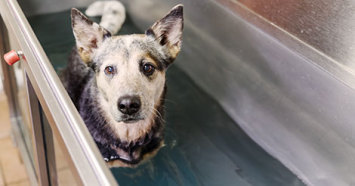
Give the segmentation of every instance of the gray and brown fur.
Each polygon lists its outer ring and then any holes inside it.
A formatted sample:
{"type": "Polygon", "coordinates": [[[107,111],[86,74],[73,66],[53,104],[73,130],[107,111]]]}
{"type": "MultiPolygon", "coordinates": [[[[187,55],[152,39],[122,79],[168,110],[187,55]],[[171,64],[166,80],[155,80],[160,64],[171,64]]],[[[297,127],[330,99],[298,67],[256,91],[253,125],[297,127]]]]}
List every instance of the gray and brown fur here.
{"type": "Polygon", "coordinates": [[[181,38],[183,26],[183,5],[177,5],[163,18],[155,23],[143,34],[138,34],[118,36],[113,36],[105,29],[88,19],[76,9],[72,9],[72,26],[77,45],[72,51],[68,64],[62,75],[63,82],[68,92],[100,150],[104,158],[112,166],[129,166],[137,164],[147,157],[156,153],[163,143],[164,112],[163,108],[166,89],[165,80],[165,72],[177,56],[181,47],[181,38]],[[120,102],[127,97],[139,98],[139,111],[128,114],[122,111],[120,102]],[[155,69],[147,73],[147,69],[155,69]]]}

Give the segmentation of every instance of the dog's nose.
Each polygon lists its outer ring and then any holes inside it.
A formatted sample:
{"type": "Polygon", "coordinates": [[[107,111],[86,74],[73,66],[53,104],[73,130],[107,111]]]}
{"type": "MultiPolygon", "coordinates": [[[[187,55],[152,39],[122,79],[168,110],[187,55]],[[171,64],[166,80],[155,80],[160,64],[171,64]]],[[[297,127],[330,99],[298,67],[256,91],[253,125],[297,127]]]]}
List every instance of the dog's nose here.
{"type": "Polygon", "coordinates": [[[140,108],[141,104],[140,98],[137,96],[123,96],[125,97],[121,97],[118,101],[118,109],[124,114],[133,115],[133,114],[138,112],[140,108]]]}

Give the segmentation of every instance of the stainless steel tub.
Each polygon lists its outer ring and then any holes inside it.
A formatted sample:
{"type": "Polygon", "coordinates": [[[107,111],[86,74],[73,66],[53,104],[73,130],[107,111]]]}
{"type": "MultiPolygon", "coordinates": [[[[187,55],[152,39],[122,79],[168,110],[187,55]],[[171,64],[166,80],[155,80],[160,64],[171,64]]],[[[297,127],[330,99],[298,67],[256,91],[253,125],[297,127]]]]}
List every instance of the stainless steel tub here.
{"type": "MultiPolygon", "coordinates": [[[[185,27],[183,51],[179,57],[187,60],[177,63],[194,81],[222,105],[226,112],[244,129],[246,133],[269,153],[280,161],[308,185],[355,185],[355,161],[354,116],[355,106],[354,41],[354,2],[335,0],[302,2],[293,0],[260,2],[252,0],[233,0],[163,1],[156,0],[146,1],[128,0],[124,2],[134,22],[144,29],[174,5],[181,1],[185,6],[185,27]]],[[[27,24],[24,17],[15,0],[1,1],[0,12],[13,39],[25,53],[26,61],[22,63],[28,78],[30,94],[33,87],[54,132],[60,139],[63,149],[67,149],[69,156],[74,165],[71,170],[78,173],[79,183],[115,184],[111,174],[104,166],[83,123],[69,100],[45,55],[27,24]],[[57,125],[64,121],[65,125],[57,125]]],[[[19,2],[27,15],[59,11],[75,6],[87,6],[91,1],[38,1],[34,0],[19,2]]],[[[13,71],[4,65],[3,69],[6,76],[13,71]]],[[[12,82],[5,82],[8,88],[12,82]]],[[[31,118],[36,122],[36,117],[31,118]]]]}
{"type": "MultiPolygon", "coordinates": [[[[348,1],[313,1],[307,2],[291,1],[236,1],[221,0],[217,1],[182,1],[185,5],[187,14],[186,31],[183,50],[189,60],[178,64],[205,90],[218,100],[225,109],[255,141],[271,154],[278,159],[309,185],[350,185],[355,183],[354,128],[355,93],[354,64],[354,29],[355,25],[354,2],[348,1]]],[[[174,2],[151,1],[144,3],[137,1],[128,1],[128,11],[133,12],[136,22],[144,27],[155,18],[156,12],[165,12],[174,2]],[[149,13],[140,10],[150,9],[149,13]]]]}

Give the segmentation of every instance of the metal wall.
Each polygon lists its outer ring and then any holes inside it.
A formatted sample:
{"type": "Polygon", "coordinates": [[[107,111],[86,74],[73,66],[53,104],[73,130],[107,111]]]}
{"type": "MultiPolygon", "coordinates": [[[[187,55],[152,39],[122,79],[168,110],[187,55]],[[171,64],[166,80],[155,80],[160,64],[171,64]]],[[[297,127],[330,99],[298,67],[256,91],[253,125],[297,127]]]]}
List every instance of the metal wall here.
{"type": "Polygon", "coordinates": [[[18,0],[19,4],[20,4],[22,9],[26,16],[36,15],[39,14],[52,13],[61,11],[75,7],[86,7],[91,3],[95,1],[96,0],[18,0]]]}
{"type": "Polygon", "coordinates": [[[273,1],[218,1],[210,0],[184,1],[164,1],[154,0],[150,1],[126,0],[126,5],[131,17],[144,30],[174,5],[181,2],[185,5],[185,25],[182,58],[187,59],[176,64],[186,71],[195,82],[215,98],[252,138],[267,151],[278,159],[309,185],[348,185],[355,184],[355,141],[354,137],[355,99],[353,65],[354,33],[352,29],[354,25],[353,2],[347,1],[345,6],[343,1],[321,2],[286,1],[277,3],[273,1]],[[325,11],[337,16],[337,11],[343,11],[336,17],[326,17],[325,11]],[[279,16],[273,14],[269,16],[273,12],[280,12],[279,16]],[[304,34],[293,33],[298,30],[304,34]],[[302,24],[302,20],[308,23],[302,24]]]}
{"type": "MultiPolygon", "coordinates": [[[[354,2],[342,0],[326,1],[316,0],[308,2],[300,1],[268,1],[262,2],[251,0],[246,1],[228,0],[196,0],[192,1],[182,0],[185,7],[185,27],[182,57],[188,60],[177,63],[200,86],[207,92],[212,95],[254,140],[283,163],[309,185],[348,185],[355,184],[355,161],[354,116],[355,109],[354,42],[354,2]]],[[[146,28],[178,2],[155,0],[148,1],[124,0],[129,15],[142,29],[146,28]]],[[[22,1],[24,10],[27,14],[52,12],[86,4],[91,1],[57,1],[53,0],[41,1],[34,0],[29,3],[22,1]]]]}

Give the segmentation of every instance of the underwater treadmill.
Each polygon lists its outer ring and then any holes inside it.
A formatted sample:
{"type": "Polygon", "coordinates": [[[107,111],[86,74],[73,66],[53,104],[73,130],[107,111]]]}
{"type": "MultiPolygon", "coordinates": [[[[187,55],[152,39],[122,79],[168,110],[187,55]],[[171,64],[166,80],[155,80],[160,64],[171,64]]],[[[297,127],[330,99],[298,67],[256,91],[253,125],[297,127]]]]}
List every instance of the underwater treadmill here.
{"type": "Polygon", "coordinates": [[[147,1],[123,0],[126,10],[126,20],[119,34],[141,33],[178,2],[184,4],[184,27],[182,52],[167,72],[167,85],[165,145],[154,158],[135,168],[108,168],[57,75],[65,66],[70,52],[75,43],[70,24],[70,7],[76,7],[85,10],[92,0],[63,1],[47,0],[0,0],[1,28],[0,50],[2,55],[9,50],[23,51],[24,58],[11,67],[2,61],[3,82],[10,108],[14,138],[19,147],[33,185],[217,185],[340,185],[350,185],[355,183],[355,133],[355,78],[354,74],[355,44],[355,26],[354,3],[349,1],[346,6],[338,0],[303,2],[288,0],[281,2],[274,0],[263,2],[252,0],[217,0],[173,1],[151,0],[147,1]]]}

